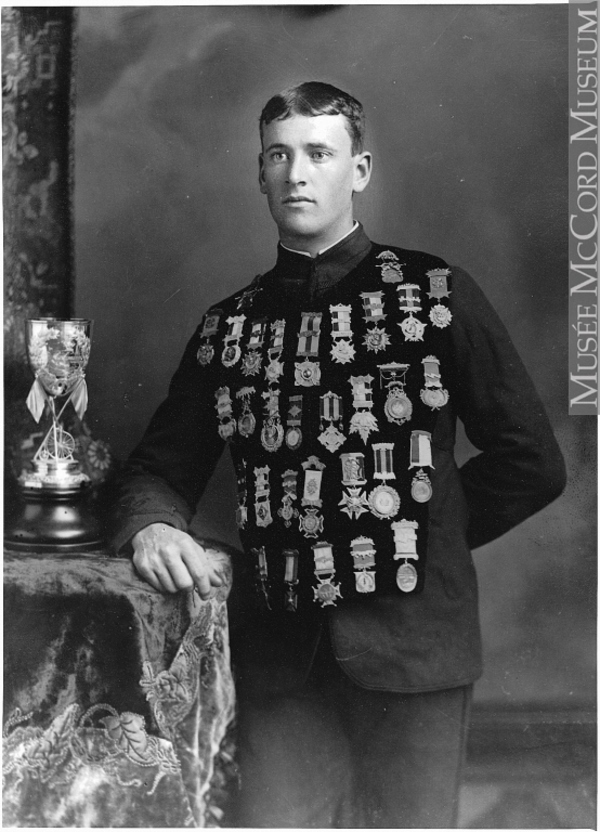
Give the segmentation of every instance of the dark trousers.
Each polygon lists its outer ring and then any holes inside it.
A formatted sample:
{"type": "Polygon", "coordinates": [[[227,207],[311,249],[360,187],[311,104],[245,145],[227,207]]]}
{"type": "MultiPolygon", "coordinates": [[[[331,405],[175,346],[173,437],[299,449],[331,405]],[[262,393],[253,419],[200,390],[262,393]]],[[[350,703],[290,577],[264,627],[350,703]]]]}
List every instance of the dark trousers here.
{"type": "Polygon", "coordinates": [[[238,759],[241,773],[241,790],[236,825],[250,827],[348,828],[451,828],[456,826],[458,794],[465,745],[472,686],[434,692],[403,694],[367,690],[353,683],[338,667],[327,638],[322,639],[308,680],[303,687],[293,694],[240,702],[239,717],[238,759]]]}

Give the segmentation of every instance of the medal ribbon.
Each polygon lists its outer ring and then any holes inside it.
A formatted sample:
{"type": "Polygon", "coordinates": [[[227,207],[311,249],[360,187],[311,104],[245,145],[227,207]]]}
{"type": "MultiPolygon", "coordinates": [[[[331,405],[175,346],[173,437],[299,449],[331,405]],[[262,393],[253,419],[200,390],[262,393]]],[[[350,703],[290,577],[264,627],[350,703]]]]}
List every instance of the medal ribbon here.
{"type": "Polygon", "coordinates": [[[397,286],[399,305],[400,311],[408,312],[421,311],[420,298],[419,293],[421,288],[416,284],[406,284],[397,286]]]}
{"type": "Polygon", "coordinates": [[[377,322],[386,318],[383,305],[383,292],[377,291],[378,292],[361,293],[365,315],[363,316],[366,323],[377,322]]]}
{"type": "Polygon", "coordinates": [[[302,313],[302,328],[298,337],[298,344],[297,355],[303,357],[313,357],[318,356],[319,349],[320,329],[322,317],[322,313],[302,313]]]}
{"type": "Polygon", "coordinates": [[[409,468],[427,466],[433,468],[432,462],[431,445],[431,433],[424,431],[416,430],[411,432],[410,443],[410,461],[409,468]]]}
{"type": "Polygon", "coordinates": [[[381,480],[396,479],[393,469],[393,453],[394,443],[379,443],[372,445],[374,456],[374,461],[375,467],[374,478],[381,480]]]}

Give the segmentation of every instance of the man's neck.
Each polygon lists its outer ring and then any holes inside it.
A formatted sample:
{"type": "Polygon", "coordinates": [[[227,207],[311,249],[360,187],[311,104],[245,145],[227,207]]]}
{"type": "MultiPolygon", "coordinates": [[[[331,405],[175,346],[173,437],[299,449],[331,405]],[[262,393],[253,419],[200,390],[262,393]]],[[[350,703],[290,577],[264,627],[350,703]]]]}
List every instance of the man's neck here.
{"type": "Polygon", "coordinates": [[[306,241],[295,241],[285,240],[280,238],[280,242],[283,247],[290,251],[310,257],[314,258],[322,254],[339,243],[351,234],[358,226],[358,222],[353,219],[351,228],[340,236],[330,242],[323,244],[323,241],[316,241],[313,245],[306,241]]]}

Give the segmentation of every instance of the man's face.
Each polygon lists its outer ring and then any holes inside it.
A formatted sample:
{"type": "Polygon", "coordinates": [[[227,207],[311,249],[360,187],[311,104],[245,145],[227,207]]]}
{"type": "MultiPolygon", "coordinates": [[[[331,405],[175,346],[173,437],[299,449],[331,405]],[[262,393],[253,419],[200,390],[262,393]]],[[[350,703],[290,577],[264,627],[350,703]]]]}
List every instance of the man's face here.
{"type": "Polygon", "coordinates": [[[350,137],[344,116],[339,114],[311,116],[295,115],[282,120],[274,120],[263,128],[263,151],[259,158],[259,181],[261,192],[266,194],[272,216],[279,229],[281,242],[293,248],[310,251],[313,255],[350,231],[353,223],[352,194],[364,190],[370,178],[371,158],[369,153],[352,155],[350,137]]]}

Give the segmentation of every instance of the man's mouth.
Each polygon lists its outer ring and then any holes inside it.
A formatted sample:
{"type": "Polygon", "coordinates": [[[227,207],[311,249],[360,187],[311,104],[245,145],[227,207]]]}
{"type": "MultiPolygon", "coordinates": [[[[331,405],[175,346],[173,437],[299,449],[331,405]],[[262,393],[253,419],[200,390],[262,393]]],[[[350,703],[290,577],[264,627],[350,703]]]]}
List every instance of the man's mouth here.
{"type": "Polygon", "coordinates": [[[313,203],[315,201],[303,196],[290,196],[283,199],[283,204],[313,203]]]}

